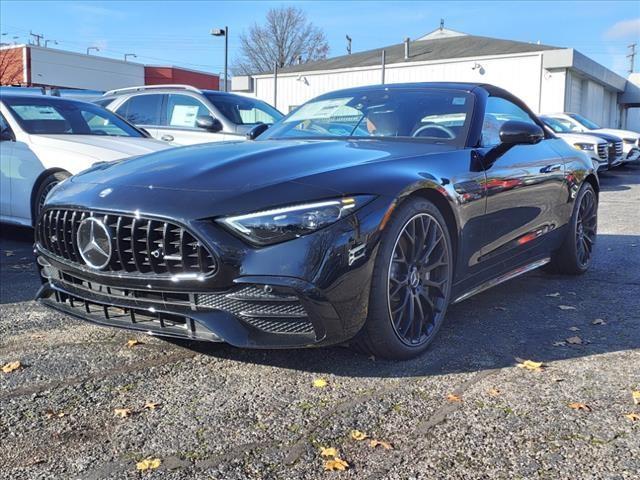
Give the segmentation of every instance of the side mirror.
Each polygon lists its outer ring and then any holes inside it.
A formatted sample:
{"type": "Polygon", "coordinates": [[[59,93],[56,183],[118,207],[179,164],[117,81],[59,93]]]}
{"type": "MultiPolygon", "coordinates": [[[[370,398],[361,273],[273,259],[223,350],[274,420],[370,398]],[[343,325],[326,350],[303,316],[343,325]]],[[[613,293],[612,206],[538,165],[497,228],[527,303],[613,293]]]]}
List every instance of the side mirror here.
{"type": "Polygon", "coordinates": [[[499,136],[502,144],[510,145],[523,144],[534,144],[539,142],[545,138],[542,128],[537,125],[526,122],[514,120],[510,120],[501,125],[499,136]]]}
{"type": "Polygon", "coordinates": [[[0,141],[15,141],[15,138],[12,131],[8,128],[4,128],[0,133],[0,141]]]}
{"type": "Polygon", "coordinates": [[[220,120],[216,119],[209,115],[204,115],[196,117],[196,126],[210,132],[218,132],[223,130],[223,126],[220,120]]]}
{"type": "Polygon", "coordinates": [[[265,131],[269,128],[269,125],[264,123],[260,123],[249,130],[245,135],[245,136],[247,140],[254,140],[265,131]]]}

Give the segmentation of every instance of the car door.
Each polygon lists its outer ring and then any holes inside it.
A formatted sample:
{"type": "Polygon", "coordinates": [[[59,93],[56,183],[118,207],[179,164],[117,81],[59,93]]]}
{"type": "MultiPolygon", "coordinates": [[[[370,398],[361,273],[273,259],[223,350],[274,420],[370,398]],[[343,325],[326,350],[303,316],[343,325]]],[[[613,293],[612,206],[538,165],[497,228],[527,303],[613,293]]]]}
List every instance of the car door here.
{"type": "Polygon", "coordinates": [[[204,103],[194,96],[178,93],[172,93],[167,95],[164,111],[164,124],[158,128],[158,138],[165,141],[172,142],[179,145],[186,145],[222,141],[227,140],[225,133],[208,131],[195,125],[197,116],[210,116],[215,118],[215,115],[204,103]]]}
{"type": "Polygon", "coordinates": [[[566,204],[567,195],[564,179],[564,160],[554,147],[554,142],[563,142],[554,138],[546,138],[535,144],[518,144],[506,149],[498,147],[500,143],[499,133],[501,125],[508,120],[517,120],[541,126],[538,120],[525,110],[508,99],[497,96],[487,98],[482,134],[483,147],[481,151],[485,163],[487,203],[484,225],[484,245],[482,251],[482,260],[505,269],[522,264],[527,258],[535,255],[535,251],[550,251],[559,237],[549,235],[564,223],[565,212],[562,206],[566,204]]]}
{"type": "Polygon", "coordinates": [[[159,139],[159,134],[158,129],[162,122],[162,107],[165,95],[156,93],[143,93],[131,96],[116,108],[115,112],[135,125],[146,130],[153,138],[159,139]]]}
{"type": "Polygon", "coordinates": [[[5,216],[11,216],[11,191],[10,172],[11,158],[13,154],[15,138],[11,129],[4,116],[0,113],[0,131],[3,135],[0,139],[0,215],[5,216]]]}

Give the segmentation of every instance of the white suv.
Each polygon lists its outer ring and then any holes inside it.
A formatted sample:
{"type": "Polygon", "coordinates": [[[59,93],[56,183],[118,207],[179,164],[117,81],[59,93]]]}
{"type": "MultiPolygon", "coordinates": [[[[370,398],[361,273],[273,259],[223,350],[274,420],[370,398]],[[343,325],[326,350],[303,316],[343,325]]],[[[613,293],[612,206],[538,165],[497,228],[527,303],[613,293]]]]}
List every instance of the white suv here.
{"type": "Polygon", "coordinates": [[[598,125],[590,120],[576,113],[557,113],[546,115],[549,117],[554,118],[564,123],[576,132],[582,132],[590,134],[597,134],[601,133],[606,134],[613,135],[620,138],[623,143],[623,162],[629,162],[634,161],[640,158],[640,133],[632,131],[626,130],[606,128],[602,128],[598,125]]]}
{"type": "Polygon", "coordinates": [[[132,123],[148,131],[154,138],[178,145],[183,145],[244,139],[247,132],[260,123],[271,125],[283,116],[279,111],[262,101],[234,94],[211,90],[202,90],[186,85],[154,85],[119,89],[106,92],[103,97],[93,101],[115,112],[132,123]]]}
{"type": "Polygon", "coordinates": [[[58,183],[98,162],[111,161],[167,149],[170,145],[150,138],[142,131],[105,109],[94,104],[56,97],[10,94],[3,93],[0,97],[0,221],[28,226],[32,225],[40,210],[49,191],[58,183]]]}

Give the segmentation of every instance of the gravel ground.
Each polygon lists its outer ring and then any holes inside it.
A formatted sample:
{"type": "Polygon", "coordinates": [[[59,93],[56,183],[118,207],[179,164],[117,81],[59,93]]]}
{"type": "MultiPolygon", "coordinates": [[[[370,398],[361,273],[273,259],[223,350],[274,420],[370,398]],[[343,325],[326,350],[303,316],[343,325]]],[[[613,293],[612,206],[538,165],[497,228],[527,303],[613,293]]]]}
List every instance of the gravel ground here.
{"type": "Polygon", "coordinates": [[[222,345],[172,343],[128,332],[98,327],[46,310],[31,300],[38,286],[31,255],[31,231],[2,226],[0,241],[0,365],[19,359],[23,368],[0,375],[0,478],[13,480],[50,478],[281,479],[358,478],[368,479],[513,478],[636,479],[640,470],[640,423],[624,416],[640,410],[633,402],[632,391],[640,389],[640,164],[603,174],[597,256],[591,271],[579,278],[555,276],[535,271],[450,308],[447,321],[433,347],[419,359],[401,363],[380,361],[339,348],[292,351],[245,351],[222,345]],[[334,446],[351,467],[345,472],[324,472],[320,448],[334,446]],[[148,458],[161,459],[159,468],[139,473],[135,463],[148,458]],[[542,371],[529,371],[515,366],[525,358],[545,363],[542,371]],[[355,428],[371,438],[356,442],[349,436],[355,428]],[[571,409],[571,402],[585,403],[591,411],[571,409]],[[387,442],[391,448],[370,446],[369,439],[387,442]],[[115,416],[114,409],[131,409],[126,418],[115,416]],[[582,344],[567,344],[565,339],[578,336],[582,344]],[[327,381],[323,388],[313,386],[318,378],[327,381]],[[147,401],[158,404],[155,409],[145,408],[147,401]],[[127,347],[132,338],[142,343],[127,347]]]}

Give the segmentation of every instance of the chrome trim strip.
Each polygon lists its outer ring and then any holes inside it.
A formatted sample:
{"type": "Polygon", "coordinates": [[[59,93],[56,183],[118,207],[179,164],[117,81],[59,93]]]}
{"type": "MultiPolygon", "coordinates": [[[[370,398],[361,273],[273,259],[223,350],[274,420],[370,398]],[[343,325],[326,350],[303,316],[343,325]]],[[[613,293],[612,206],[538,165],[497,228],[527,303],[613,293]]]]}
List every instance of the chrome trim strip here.
{"type": "Polygon", "coordinates": [[[540,267],[550,262],[550,258],[547,257],[518,268],[512,271],[495,278],[467,292],[455,299],[452,303],[455,304],[467,299],[474,295],[507,281],[540,267]]]}

